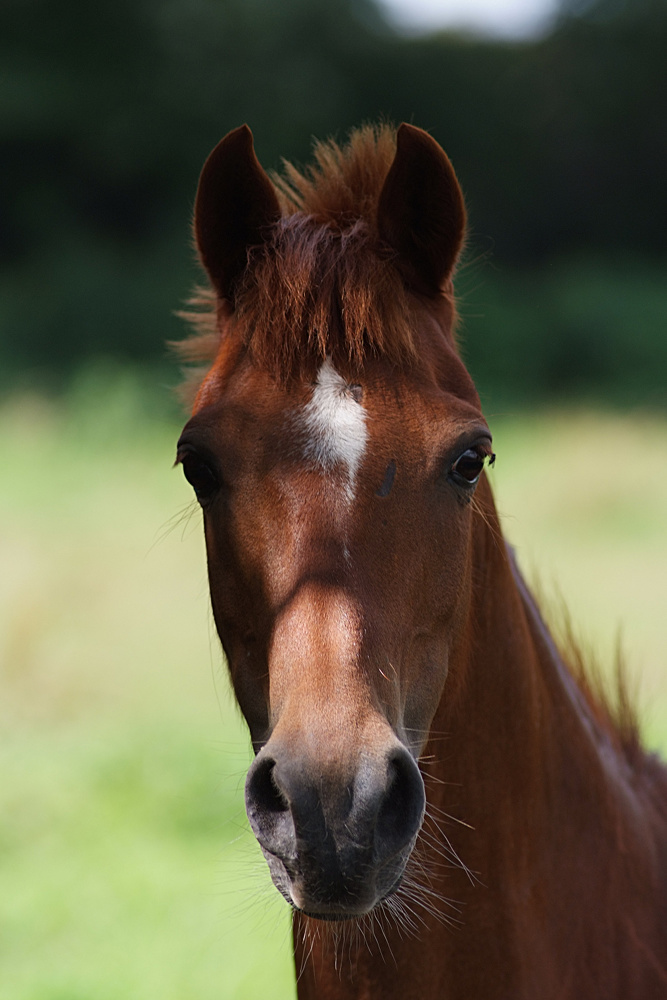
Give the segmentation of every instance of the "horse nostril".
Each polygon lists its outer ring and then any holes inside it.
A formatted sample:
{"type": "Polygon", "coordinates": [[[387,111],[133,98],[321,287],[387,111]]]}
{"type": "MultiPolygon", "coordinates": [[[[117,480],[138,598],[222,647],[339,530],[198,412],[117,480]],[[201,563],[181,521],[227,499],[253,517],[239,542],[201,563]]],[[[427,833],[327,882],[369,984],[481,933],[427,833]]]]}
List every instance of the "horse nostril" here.
{"type": "Polygon", "coordinates": [[[387,860],[407,846],[417,834],[422,822],[425,805],[425,795],[423,781],[417,765],[407,750],[399,749],[392,754],[387,765],[388,784],[378,813],[375,834],[375,852],[383,861],[387,860]]]}
{"type": "Polygon", "coordinates": [[[286,812],[289,808],[289,803],[281,791],[275,779],[275,761],[269,757],[256,762],[250,770],[246,784],[246,796],[252,795],[255,807],[267,812],[286,812]]]}
{"type": "Polygon", "coordinates": [[[286,860],[294,857],[296,849],[294,824],[288,800],[281,791],[275,779],[275,771],[276,761],[269,756],[262,757],[260,753],[251,766],[246,781],[246,809],[251,828],[261,846],[272,854],[286,860]]]}

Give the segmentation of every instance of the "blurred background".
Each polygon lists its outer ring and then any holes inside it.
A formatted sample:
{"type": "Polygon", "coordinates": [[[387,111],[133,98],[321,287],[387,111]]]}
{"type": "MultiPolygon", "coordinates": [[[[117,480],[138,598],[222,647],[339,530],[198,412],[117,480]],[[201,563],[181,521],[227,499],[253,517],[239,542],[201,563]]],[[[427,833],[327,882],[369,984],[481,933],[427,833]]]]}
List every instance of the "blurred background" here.
{"type": "Polygon", "coordinates": [[[4,0],[0,10],[0,468],[0,1000],[201,1000],[293,996],[288,914],[272,890],[246,827],[241,796],[250,749],[230,696],[210,618],[199,518],[178,470],[170,470],[181,415],[173,391],[181,377],[164,344],[184,336],[177,312],[199,276],[189,238],[197,176],[208,152],[229,129],[248,121],[265,168],[308,161],[312,137],[339,137],[364,120],[406,120],[429,130],[449,153],[467,197],[471,234],[458,277],[464,355],[480,390],[499,456],[494,482],[500,510],[525,571],[553,609],[565,600],[581,641],[604,666],[623,647],[650,746],[667,750],[664,611],[667,556],[667,183],[667,0],[138,0],[4,0]]]}

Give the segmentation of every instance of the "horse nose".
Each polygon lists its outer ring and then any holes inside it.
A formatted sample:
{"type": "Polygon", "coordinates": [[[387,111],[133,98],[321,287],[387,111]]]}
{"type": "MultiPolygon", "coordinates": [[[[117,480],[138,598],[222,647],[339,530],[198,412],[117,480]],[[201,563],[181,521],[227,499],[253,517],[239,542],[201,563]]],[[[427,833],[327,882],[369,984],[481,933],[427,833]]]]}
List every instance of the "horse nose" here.
{"type": "MultiPolygon", "coordinates": [[[[352,772],[345,768],[337,775],[329,763],[305,760],[269,743],[257,756],[249,771],[246,784],[246,806],[251,828],[264,851],[281,862],[289,881],[305,883],[306,894],[328,901],[370,897],[374,892],[377,873],[393,859],[405,852],[405,860],[421,825],[425,802],[424,786],[418,767],[409,752],[398,741],[376,758],[364,758],[352,772]]],[[[403,863],[393,881],[400,879],[403,863]]]]}

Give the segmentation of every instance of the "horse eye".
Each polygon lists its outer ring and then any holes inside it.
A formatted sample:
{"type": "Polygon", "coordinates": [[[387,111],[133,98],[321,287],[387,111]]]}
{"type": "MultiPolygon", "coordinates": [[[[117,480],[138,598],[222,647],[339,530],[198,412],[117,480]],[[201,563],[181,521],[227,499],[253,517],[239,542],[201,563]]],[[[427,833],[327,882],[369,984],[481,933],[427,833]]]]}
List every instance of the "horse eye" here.
{"type": "Polygon", "coordinates": [[[484,466],[486,455],[480,453],[473,449],[467,449],[454,463],[451,468],[450,473],[456,481],[462,485],[471,486],[476,484],[480,476],[484,466]]]}
{"type": "Polygon", "coordinates": [[[194,489],[198,501],[202,503],[211,498],[218,488],[218,480],[211,468],[195,452],[188,452],[178,457],[186,479],[194,489]]]}

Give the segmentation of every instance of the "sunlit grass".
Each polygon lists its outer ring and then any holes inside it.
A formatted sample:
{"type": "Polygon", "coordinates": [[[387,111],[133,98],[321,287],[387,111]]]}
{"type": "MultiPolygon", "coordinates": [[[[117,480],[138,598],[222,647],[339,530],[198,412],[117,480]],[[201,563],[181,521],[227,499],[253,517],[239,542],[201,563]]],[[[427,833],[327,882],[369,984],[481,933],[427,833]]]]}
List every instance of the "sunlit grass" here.
{"type": "MultiPolygon", "coordinates": [[[[199,520],[179,470],[171,470],[177,422],[152,418],[141,405],[139,388],[130,380],[88,382],[65,407],[27,396],[8,402],[0,413],[0,452],[3,482],[0,498],[0,963],[0,1000],[251,1000],[294,996],[288,911],[270,885],[260,853],[247,829],[242,802],[243,777],[250,759],[248,740],[229,693],[209,615],[204,553],[199,520]]],[[[650,743],[667,747],[667,694],[663,678],[665,569],[667,562],[667,419],[557,414],[538,417],[491,418],[498,460],[493,479],[506,528],[530,577],[538,573],[543,591],[561,590],[583,635],[605,660],[611,658],[620,627],[630,667],[640,674],[650,743]]]]}

